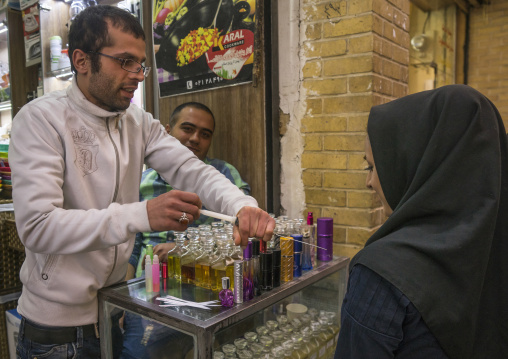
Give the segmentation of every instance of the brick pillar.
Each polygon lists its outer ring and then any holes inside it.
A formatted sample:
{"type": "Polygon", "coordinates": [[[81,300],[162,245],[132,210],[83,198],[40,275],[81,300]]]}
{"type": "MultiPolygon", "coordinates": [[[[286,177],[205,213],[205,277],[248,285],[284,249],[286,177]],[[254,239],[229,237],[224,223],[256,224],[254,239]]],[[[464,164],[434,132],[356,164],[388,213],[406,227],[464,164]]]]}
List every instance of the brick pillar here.
{"type": "Polygon", "coordinates": [[[306,208],[304,215],[309,211],[314,212],[314,217],[332,217],[334,221],[334,254],[339,255],[353,256],[385,219],[380,203],[375,193],[365,188],[364,143],[368,113],[373,105],[384,103],[408,94],[409,0],[368,0],[320,1],[304,0],[300,9],[302,57],[302,99],[307,107],[301,119],[301,134],[304,145],[301,162],[306,208]]]}

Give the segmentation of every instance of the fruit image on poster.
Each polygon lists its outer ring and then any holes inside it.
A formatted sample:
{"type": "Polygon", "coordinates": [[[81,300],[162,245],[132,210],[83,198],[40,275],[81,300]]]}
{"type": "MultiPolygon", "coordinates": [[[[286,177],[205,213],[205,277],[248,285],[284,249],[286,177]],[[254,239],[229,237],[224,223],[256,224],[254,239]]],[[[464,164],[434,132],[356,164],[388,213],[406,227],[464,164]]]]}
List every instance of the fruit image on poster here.
{"type": "Polygon", "coordinates": [[[155,63],[161,97],[206,90],[245,83],[252,81],[256,4],[256,0],[155,0],[153,11],[153,24],[155,63]]]}

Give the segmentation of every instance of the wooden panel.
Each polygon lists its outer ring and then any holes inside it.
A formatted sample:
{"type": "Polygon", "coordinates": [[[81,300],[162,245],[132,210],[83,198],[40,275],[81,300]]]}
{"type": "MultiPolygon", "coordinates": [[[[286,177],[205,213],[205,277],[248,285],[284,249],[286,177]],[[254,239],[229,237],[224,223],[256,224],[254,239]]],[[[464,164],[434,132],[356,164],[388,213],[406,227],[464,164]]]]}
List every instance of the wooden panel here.
{"type": "Polygon", "coordinates": [[[8,13],[9,39],[9,57],[10,71],[11,93],[12,117],[14,117],[22,106],[27,103],[27,93],[37,90],[39,64],[25,67],[25,53],[23,33],[23,24],[21,12],[9,8],[8,13]]]}
{"type": "MultiPolygon", "coordinates": [[[[210,151],[209,157],[225,160],[237,168],[243,178],[251,187],[251,194],[258,202],[260,207],[278,214],[280,203],[279,195],[280,191],[278,117],[278,83],[274,74],[275,80],[272,79],[272,64],[276,70],[277,49],[273,34],[277,29],[273,19],[277,16],[272,10],[277,7],[268,0],[257,2],[257,16],[261,24],[256,35],[259,65],[254,71],[256,75],[253,83],[158,99],[158,116],[162,124],[167,124],[175,107],[185,102],[194,101],[203,103],[211,109],[216,119],[216,127],[210,151]],[[272,15],[266,21],[262,21],[264,13],[272,15]]],[[[150,22],[151,2],[143,3],[144,21],[150,22]]],[[[145,91],[153,87],[153,78],[146,80],[145,91]]],[[[158,89],[154,94],[154,99],[158,98],[158,89]]],[[[147,110],[151,107],[147,101],[147,110]]],[[[151,30],[146,33],[151,34],[151,30]]]]}
{"type": "Polygon", "coordinates": [[[230,163],[237,168],[244,180],[251,186],[252,196],[256,198],[261,208],[266,208],[266,153],[265,130],[264,99],[264,92],[262,86],[255,88],[249,84],[237,86],[160,99],[160,119],[163,124],[167,124],[174,108],[182,103],[190,101],[200,102],[208,106],[212,111],[216,119],[216,127],[210,151],[209,157],[222,159],[230,163]]]}

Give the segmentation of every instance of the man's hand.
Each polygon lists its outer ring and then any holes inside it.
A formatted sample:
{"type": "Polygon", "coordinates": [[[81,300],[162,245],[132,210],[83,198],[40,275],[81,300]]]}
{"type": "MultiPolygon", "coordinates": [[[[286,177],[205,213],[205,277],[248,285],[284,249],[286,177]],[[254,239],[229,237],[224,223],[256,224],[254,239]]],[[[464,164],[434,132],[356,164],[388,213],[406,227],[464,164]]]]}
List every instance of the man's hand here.
{"type": "Polygon", "coordinates": [[[168,252],[174,248],[176,243],[172,242],[166,242],[168,243],[163,243],[156,245],[153,249],[153,253],[158,255],[160,263],[161,262],[167,262],[167,260],[168,252]]]}
{"type": "MultiPolygon", "coordinates": [[[[153,255],[157,254],[157,255],[159,259],[159,263],[166,262],[167,262],[168,252],[172,249],[174,248],[175,244],[174,242],[169,242],[165,243],[158,244],[154,247],[153,248],[153,255]]],[[[142,260],[142,268],[145,268],[146,255],[145,255],[142,260]]]]}
{"type": "Polygon", "coordinates": [[[237,213],[238,221],[238,226],[234,226],[234,239],[236,245],[246,246],[248,242],[248,238],[251,237],[261,238],[265,241],[271,240],[275,226],[275,220],[266,212],[258,208],[245,206],[237,213]]]}
{"type": "Polygon", "coordinates": [[[167,231],[169,230],[182,231],[186,230],[188,225],[193,221],[199,217],[199,210],[202,206],[201,201],[196,193],[185,192],[174,189],[157,197],[147,201],[147,210],[150,226],[153,231],[167,231]],[[183,222],[179,222],[184,212],[188,219],[188,223],[183,222]]]}

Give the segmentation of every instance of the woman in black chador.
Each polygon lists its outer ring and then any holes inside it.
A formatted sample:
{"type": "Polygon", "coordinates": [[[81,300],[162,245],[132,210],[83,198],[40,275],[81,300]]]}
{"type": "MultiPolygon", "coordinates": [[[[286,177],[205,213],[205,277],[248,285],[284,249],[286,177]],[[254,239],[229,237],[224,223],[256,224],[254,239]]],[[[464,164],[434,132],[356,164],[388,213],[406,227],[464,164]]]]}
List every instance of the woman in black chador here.
{"type": "Polygon", "coordinates": [[[465,85],[451,85],[411,95],[371,109],[368,124],[366,146],[368,169],[367,186],[378,193],[388,218],[351,262],[348,288],[342,309],[342,323],[335,358],[375,359],[394,358],[423,359],[485,359],[508,359],[508,154],[505,128],[497,109],[485,96],[465,85]]]}

